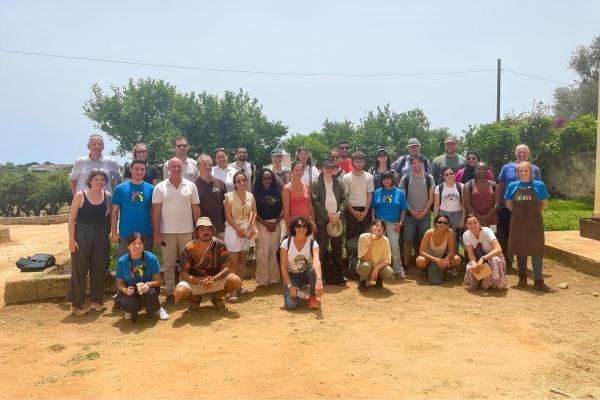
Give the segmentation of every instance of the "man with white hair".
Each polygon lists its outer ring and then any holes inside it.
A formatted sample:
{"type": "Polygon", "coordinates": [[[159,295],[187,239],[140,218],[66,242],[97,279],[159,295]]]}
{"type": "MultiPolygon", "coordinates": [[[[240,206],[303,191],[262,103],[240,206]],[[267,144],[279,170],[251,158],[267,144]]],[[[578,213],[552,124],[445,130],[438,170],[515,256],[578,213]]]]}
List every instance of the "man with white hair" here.
{"type": "Polygon", "coordinates": [[[106,184],[104,189],[112,194],[113,188],[111,181],[111,176],[114,180],[115,186],[121,182],[122,178],[119,165],[113,158],[105,157],[102,153],[104,146],[103,136],[97,134],[93,134],[89,136],[87,148],[89,149],[89,154],[76,159],[71,172],[69,176],[70,186],[73,194],[88,188],[86,182],[92,170],[97,169],[104,171],[108,177],[106,184]]]}
{"type": "Polygon", "coordinates": [[[156,185],[152,197],[152,217],[154,233],[154,243],[160,245],[162,250],[164,269],[165,289],[167,296],[166,303],[174,303],[175,273],[175,265],[185,245],[193,239],[194,223],[200,216],[200,202],[196,185],[192,182],[182,177],[183,164],[179,158],[174,157],[167,162],[169,177],[156,185]]]}

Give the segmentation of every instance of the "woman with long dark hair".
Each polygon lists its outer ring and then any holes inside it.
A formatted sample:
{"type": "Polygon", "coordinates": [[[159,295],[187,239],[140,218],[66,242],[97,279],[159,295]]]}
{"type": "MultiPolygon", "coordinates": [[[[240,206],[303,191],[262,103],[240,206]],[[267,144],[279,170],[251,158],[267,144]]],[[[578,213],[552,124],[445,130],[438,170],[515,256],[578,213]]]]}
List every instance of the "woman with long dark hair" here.
{"type": "Polygon", "coordinates": [[[382,187],[381,178],[382,174],[392,172],[394,175],[394,179],[397,183],[398,180],[395,171],[392,170],[391,165],[391,161],[389,155],[385,149],[378,149],[374,162],[372,167],[367,171],[372,174],[374,179],[374,189],[376,190],[382,187]]]}
{"type": "Polygon", "coordinates": [[[445,274],[448,270],[461,264],[461,258],[456,253],[456,243],[455,234],[450,227],[450,218],[444,214],[440,213],[434,218],[434,228],[427,230],[421,242],[419,255],[416,260],[416,264],[418,268],[427,268],[427,276],[430,284],[441,284],[445,277],[445,274]]]}
{"type": "MultiPolygon", "coordinates": [[[[459,169],[456,173],[455,177],[455,181],[461,183],[466,183],[475,178],[475,171],[477,163],[481,161],[480,157],[478,153],[474,151],[469,151],[466,157],[466,161],[467,165],[463,168],[459,169]]],[[[493,174],[489,168],[486,172],[486,179],[493,181],[494,179],[493,174]]]]}

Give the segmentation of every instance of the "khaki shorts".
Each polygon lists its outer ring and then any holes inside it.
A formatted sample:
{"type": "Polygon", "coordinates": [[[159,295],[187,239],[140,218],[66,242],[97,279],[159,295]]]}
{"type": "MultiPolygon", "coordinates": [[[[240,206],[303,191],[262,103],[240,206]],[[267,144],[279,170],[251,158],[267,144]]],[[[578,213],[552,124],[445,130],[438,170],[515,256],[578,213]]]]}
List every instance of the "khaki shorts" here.
{"type": "Polygon", "coordinates": [[[193,284],[186,281],[181,281],[176,285],[179,287],[184,287],[188,289],[192,292],[194,296],[199,296],[207,294],[214,293],[225,289],[225,285],[229,275],[227,276],[213,283],[212,288],[205,288],[198,285],[193,284]]]}

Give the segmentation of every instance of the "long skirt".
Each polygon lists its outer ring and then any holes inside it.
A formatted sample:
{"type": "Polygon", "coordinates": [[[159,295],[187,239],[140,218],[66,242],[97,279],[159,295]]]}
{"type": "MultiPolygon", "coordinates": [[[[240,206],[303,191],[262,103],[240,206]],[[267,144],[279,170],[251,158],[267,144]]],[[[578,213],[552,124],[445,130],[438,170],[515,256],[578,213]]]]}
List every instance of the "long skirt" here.
{"type": "MultiPolygon", "coordinates": [[[[492,270],[492,274],[481,280],[481,287],[485,290],[490,288],[501,289],[506,286],[506,264],[503,256],[496,256],[487,261],[492,270]]],[[[469,289],[476,290],[480,282],[474,276],[470,270],[477,264],[473,261],[469,261],[466,267],[466,271],[463,284],[469,289]]]]}

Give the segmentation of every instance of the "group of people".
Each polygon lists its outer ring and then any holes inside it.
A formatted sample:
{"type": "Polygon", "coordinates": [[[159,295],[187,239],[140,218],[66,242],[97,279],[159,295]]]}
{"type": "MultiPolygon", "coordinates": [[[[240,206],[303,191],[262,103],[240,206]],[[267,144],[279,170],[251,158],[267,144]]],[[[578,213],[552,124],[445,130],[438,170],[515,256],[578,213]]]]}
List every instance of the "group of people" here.
{"type": "Polygon", "coordinates": [[[532,258],[534,288],[551,293],[542,276],[544,241],[542,214],[549,197],[538,168],[528,162],[529,148],[523,143],[515,149],[516,160],[505,164],[495,181],[492,171],[474,150],[464,156],[458,154],[456,137],[445,138],[445,153],[430,161],[422,154],[419,139],[409,139],[406,153],[393,161],[386,149],[380,149],[368,171],[366,155],[360,151],[351,152],[347,140],[328,151],[325,159],[316,166],[308,149],[299,147],[289,168],[283,164],[283,151],[273,150],[270,164],[258,169],[249,161],[246,147],[235,148],[236,161],[229,163],[227,150],[221,148],[193,159],[188,157],[188,139],[179,136],[174,142],[174,157],[165,162],[161,176],[159,168],[148,164],[148,146],[139,143],[132,148],[132,162],[125,166],[123,178],[117,161],[103,155],[104,142],[100,135],[91,135],[88,142],[89,154],[76,160],[69,178],[74,196],[69,221],[69,245],[72,256],[72,275],[69,297],[74,315],[103,310],[104,286],[111,241],[118,244],[115,305],[123,309],[125,318],[135,322],[141,309],[164,320],[170,318],[158,298],[162,286],[159,262],[153,251],[154,245],[160,246],[163,262],[165,304],[188,300],[191,311],[198,309],[203,296],[208,296],[217,310],[225,309],[225,301],[234,303],[247,292],[243,287],[247,253],[255,247],[257,288],[282,283],[285,308],[294,309],[305,298],[310,308],[319,309],[324,285],[346,285],[348,278],[357,277],[359,291],[367,291],[371,281],[379,288],[385,278],[405,279],[415,250],[414,264],[433,285],[458,275],[457,267],[466,263],[464,283],[470,290],[506,287],[506,270],[516,255],[520,287],[527,286],[527,256],[532,258]],[[90,307],[84,309],[87,273],[90,277],[90,307]]]}

